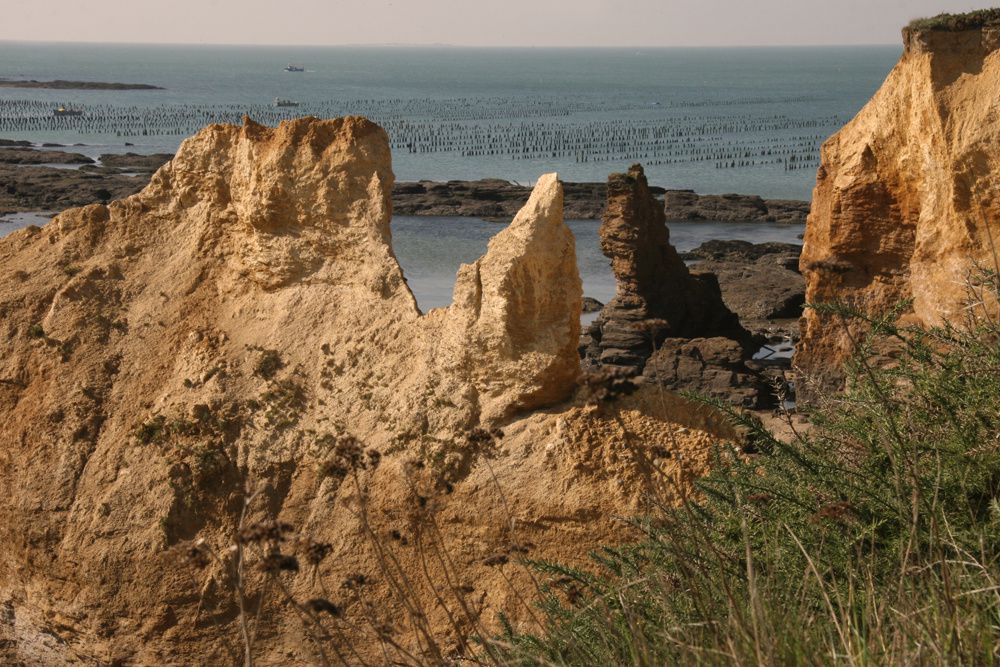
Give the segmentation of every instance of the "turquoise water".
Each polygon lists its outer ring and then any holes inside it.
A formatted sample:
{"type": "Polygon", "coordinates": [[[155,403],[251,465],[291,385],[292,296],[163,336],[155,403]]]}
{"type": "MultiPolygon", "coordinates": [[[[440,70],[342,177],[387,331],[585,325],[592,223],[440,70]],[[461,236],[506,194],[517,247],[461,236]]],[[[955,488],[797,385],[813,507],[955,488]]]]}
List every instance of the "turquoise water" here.
{"type": "Polygon", "coordinates": [[[808,198],[813,184],[819,144],[859,110],[880,84],[900,54],[898,47],[689,49],[545,49],[213,47],[0,43],[0,77],[148,83],[165,87],[160,91],[60,91],[0,88],[0,137],[76,144],[83,153],[174,151],[182,138],[210,121],[237,121],[245,112],[264,123],[307,113],[324,117],[359,112],[385,125],[393,141],[394,169],[400,180],[498,177],[530,184],[542,173],[557,170],[565,180],[598,181],[638,160],[644,163],[653,184],[708,193],[739,192],[775,197],[808,198]],[[80,118],[53,118],[51,111],[59,103],[85,111],[80,118]],[[269,105],[275,96],[298,100],[299,108],[277,110],[269,105]],[[284,72],[287,63],[302,63],[306,73],[284,72]]]}

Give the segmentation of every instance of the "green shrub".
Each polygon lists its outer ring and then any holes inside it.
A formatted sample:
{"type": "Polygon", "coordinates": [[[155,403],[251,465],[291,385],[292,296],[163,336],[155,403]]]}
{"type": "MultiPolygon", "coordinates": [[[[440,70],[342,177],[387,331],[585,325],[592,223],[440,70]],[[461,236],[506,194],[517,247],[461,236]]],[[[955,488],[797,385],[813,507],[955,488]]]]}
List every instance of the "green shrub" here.
{"type": "Polygon", "coordinates": [[[993,27],[1000,26],[1000,8],[993,8],[973,11],[968,13],[956,14],[943,13],[934,17],[914,20],[909,25],[910,29],[919,30],[944,31],[960,31],[976,29],[986,27],[993,27]]]}
{"type": "Polygon", "coordinates": [[[533,636],[509,628],[495,645],[504,647],[504,663],[515,665],[817,664],[998,664],[1000,655],[1000,326],[984,316],[969,329],[898,330],[886,321],[868,321],[874,334],[895,341],[901,349],[895,368],[872,368],[864,351],[850,368],[850,389],[817,411],[814,431],[790,444],[775,439],[757,423],[740,418],[751,429],[757,454],[744,457],[719,448],[714,471],[701,481],[698,500],[633,521],[645,537],[640,543],[594,553],[597,575],[547,562],[533,564],[544,576],[542,602],[545,630],[533,636]]]}

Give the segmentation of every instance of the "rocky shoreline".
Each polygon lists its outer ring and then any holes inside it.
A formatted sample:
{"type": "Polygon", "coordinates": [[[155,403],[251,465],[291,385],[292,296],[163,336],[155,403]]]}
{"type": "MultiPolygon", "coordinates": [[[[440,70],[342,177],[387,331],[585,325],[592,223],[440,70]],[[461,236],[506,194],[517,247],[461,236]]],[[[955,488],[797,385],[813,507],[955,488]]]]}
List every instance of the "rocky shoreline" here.
{"type": "MultiPolygon", "coordinates": [[[[100,155],[99,162],[78,153],[30,148],[30,142],[0,141],[0,215],[83,205],[108,200],[107,192],[118,198],[133,194],[145,186],[152,173],[173,157],[168,154],[143,155],[134,153],[100,155]],[[79,170],[52,168],[45,164],[84,164],[79,170]]],[[[500,179],[483,179],[474,181],[420,182],[396,182],[392,194],[393,208],[396,215],[476,217],[509,222],[528,198],[532,188],[500,179]]],[[[809,210],[809,202],[782,200],[766,200],[754,195],[699,195],[689,190],[671,190],[650,186],[650,193],[664,201],[667,220],[708,220],[724,222],[772,222],[803,225],[809,210]]],[[[607,197],[607,183],[565,183],[565,215],[567,219],[598,220],[604,213],[607,197]]]]}
{"type": "Polygon", "coordinates": [[[111,90],[115,91],[128,90],[164,90],[164,88],[155,85],[143,84],[58,80],[48,81],[26,80],[10,80],[0,79],[0,87],[7,88],[24,88],[66,90],[111,90]]]}

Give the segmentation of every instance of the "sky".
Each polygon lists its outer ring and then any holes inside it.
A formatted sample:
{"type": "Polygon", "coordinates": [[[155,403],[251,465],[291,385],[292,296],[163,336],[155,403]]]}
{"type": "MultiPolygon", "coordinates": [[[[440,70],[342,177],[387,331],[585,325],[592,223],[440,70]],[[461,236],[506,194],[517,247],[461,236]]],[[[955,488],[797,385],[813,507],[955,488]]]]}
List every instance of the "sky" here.
{"type": "Polygon", "coordinates": [[[383,44],[482,46],[663,46],[733,46],[893,44],[900,42],[900,28],[914,18],[946,12],[966,11],[984,6],[953,0],[0,0],[0,40],[105,42],[308,45],[383,44]]]}

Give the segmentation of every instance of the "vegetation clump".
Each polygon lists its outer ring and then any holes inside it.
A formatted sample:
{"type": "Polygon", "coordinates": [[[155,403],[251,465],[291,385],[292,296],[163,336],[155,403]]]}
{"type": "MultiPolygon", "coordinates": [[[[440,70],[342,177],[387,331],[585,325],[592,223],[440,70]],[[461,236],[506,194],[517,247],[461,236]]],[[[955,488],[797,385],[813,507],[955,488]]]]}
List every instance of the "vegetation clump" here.
{"type": "Polygon", "coordinates": [[[992,8],[973,11],[959,14],[943,13],[933,17],[914,20],[909,25],[910,29],[920,31],[939,31],[954,32],[1000,26],[1000,8],[992,8]]]}
{"type": "MultiPolygon", "coordinates": [[[[713,471],[699,482],[700,494],[679,508],[669,507],[631,522],[644,536],[640,543],[594,553],[595,569],[574,569],[555,563],[533,564],[546,577],[542,587],[543,630],[530,632],[509,627],[494,643],[503,648],[502,665],[818,664],[996,664],[1000,655],[1000,378],[1000,325],[984,314],[968,327],[945,326],[929,330],[896,328],[894,316],[864,320],[879,341],[892,341],[899,351],[897,364],[881,369],[868,362],[874,350],[866,341],[851,368],[849,390],[818,410],[815,430],[789,443],[777,439],[755,422],[733,415],[751,429],[755,455],[742,455],[719,448],[713,471]]],[[[834,307],[823,309],[850,318],[861,314],[834,307]]],[[[989,276],[994,296],[1000,290],[994,273],[989,276]]]]}

